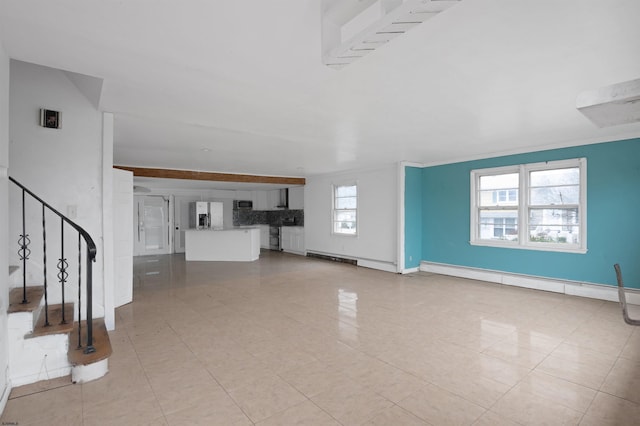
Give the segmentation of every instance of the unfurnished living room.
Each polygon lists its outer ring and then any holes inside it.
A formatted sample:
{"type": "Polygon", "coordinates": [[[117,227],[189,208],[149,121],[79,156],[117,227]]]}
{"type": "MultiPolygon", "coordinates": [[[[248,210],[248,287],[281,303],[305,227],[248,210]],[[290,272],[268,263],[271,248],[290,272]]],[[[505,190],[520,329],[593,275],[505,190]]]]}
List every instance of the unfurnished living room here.
{"type": "Polygon", "coordinates": [[[636,0],[394,0],[158,1],[154,2],[3,0],[0,7],[0,421],[4,425],[557,425],[640,425],[640,190],[640,3],[636,0]]]}

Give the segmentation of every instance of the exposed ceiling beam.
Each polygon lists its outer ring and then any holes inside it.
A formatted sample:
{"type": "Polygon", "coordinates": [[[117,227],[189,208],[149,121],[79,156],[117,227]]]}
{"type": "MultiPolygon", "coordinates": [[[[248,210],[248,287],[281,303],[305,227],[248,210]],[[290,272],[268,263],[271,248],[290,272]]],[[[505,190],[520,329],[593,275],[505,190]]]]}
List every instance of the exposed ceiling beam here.
{"type": "Polygon", "coordinates": [[[222,173],[167,169],[132,167],[115,165],[112,167],[133,172],[134,176],[141,177],[177,179],[229,182],[252,183],[280,184],[289,185],[305,185],[305,178],[293,177],[270,176],[222,173]]]}

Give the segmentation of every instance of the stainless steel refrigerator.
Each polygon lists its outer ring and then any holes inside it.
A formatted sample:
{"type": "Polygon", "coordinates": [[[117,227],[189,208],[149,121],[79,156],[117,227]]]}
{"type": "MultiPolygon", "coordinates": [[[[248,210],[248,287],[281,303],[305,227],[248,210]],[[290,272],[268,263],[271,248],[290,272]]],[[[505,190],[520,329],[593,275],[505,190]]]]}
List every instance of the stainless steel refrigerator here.
{"type": "Polygon", "coordinates": [[[214,202],[198,201],[190,204],[190,229],[223,229],[223,202],[214,202]]]}

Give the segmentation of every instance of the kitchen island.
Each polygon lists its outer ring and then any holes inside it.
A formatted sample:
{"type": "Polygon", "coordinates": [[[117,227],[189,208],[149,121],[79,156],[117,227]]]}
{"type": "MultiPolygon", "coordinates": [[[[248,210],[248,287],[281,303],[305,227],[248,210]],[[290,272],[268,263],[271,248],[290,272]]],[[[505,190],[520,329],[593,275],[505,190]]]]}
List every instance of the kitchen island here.
{"type": "Polygon", "coordinates": [[[260,250],[260,232],[259,228],[228,228],[219,230],[207,229],[200,230],[194,229],[185,230],[185,257],[187,261],[254,261],[259,258],[260,250]]]}

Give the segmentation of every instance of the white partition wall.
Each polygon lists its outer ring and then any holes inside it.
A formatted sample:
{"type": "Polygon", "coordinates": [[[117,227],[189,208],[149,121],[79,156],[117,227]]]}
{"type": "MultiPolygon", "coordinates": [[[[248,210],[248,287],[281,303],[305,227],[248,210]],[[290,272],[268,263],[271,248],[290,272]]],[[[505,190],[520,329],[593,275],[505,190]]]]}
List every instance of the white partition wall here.
{"type": "Polygon", "coordinates": [[[9,65],[9,58],[5,53],[0,39],[0,308],[0,355],[0,414],[2,413],[11,389],[7,373],[8,367],[8,329],[6,308],[9,304],[8,295],[9,280],[8,275],[8,248],[7,244],[8,238],[8,190],[7,169],[9,164],[8,153],[8,145],[9,137],[8,133],[9,65]]]}
{"type": "Polygon", "coordinates": [[[119,225],[114,227],[114,283],[113,287],[114,295],[114,306],[118,307],[131,302],[133,297],[133,218],[132,214],[133,210],[133,173],[123,170],[113,169],[113,212],[114,222],[119,225]]]}

